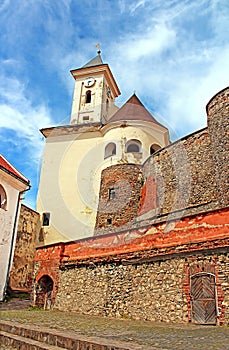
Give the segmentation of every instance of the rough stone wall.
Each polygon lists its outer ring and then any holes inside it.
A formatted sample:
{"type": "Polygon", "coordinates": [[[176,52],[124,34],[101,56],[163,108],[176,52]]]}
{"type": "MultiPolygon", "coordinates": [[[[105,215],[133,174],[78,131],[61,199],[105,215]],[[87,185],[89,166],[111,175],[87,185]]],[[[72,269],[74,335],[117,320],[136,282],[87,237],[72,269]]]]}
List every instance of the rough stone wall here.
{"type": "Polygon", "coordinates": [[[41,227],[40,224],[40,215],[35,211],[24,205],[22,205],[21,208],[18,225],[17,235],[13,262],[11,270],[10,275],[9,285],[11,289],[16,290],[31,291],[32,287],[33,280],[34,262],[35,251],[36,247],[39,243],[39,236],[41,227]]]}
{"type": "Polygon", "coordinates": [[[191,310],[190,283],[190,276],[195,274],[204,272],[214,274],[216,279],[216,301],[218,324],[229,324],[229,282],[228,278],[229,266],[229,254],[226,249],[222,252],[207,252],[191,255],[187,254],[182,256],[146,262],[141,264],[130,265],[121,263],[117,264],[112,263],[81,266],[70,269],[65,269],[59,272],[59,287],[54,306],[54,308],[65,311],[76,311],[84,314],[137,319],[156,321],[185,323],[192,321],[191,310]]]}
{"type": "Polygon", "coordinates": [[[229,205],[229,176],[228,172],[229,156],[229,86],[227,88],[221,91],[212,98],[209,102],[207,106],[208,124],[209,133],[211,141],[211,146],[213,157],[216,182],[217,182],[219,202],[221,207],[225,207],[229,205]]]}
{"type": "Polygon", "coordinates": [[[197,273],[207,272],[215,275],[219,310],[220,310],[219,323],[223,324],[229,322],[229,262],[228,209],[220,209],[222,210],[188,217],[168,223],[170,230],[166,229],[167,223],[160,223],[136,230],[102,236],[91,237],[87,239],[72,242],[55,244],[37,249],[35,273],[37,284],[42,276],[47,275],[53,280],[54,284],[52,299],[55,308],[62,310],[70,310],[90,314],[119,317],[124,317],[175,322],[186,322],[191,320],[190,276],[197,273]]]}
{"type": "Polygon", "coordinates": [[[197,213],[204,204],[204,210],[217,208],[217,189],[215,179],[214,167],[208,130],[204,129],[185,138],[177,142],[158,152],[147,160],[143,167],[144,176],[146,180],[142,190],[141,206],[139,214],[144,214],[148,212],[150,216],[157,215],[157,216],[170,214],[179,210],[186,210],[187,215],[196,212],[195,208],[198,207],[197,213]],[[157,200],[152,200],[152,192],[157,200]],[[153,175],[154,181],[151,180],[153,175]],[[157,202],[157,207],[154,206],[157,202]]]}
{"type": "Polygon", "coordinates": [[[107,231],[103,228],[109,228],[109,226],[118,227],[124,225],[137,217],[140,195],[143,180],[141,167],[136,165],[128,164],[118,164],[104,169],[101,175],[101,185],[100,189],[98,213],[97,214],[95,235],[107,233],[107,231]],[[115,189],[115,198],[109,198],[109,189],[115,189]],[[98,230],[102,228],[104,230],[98,230]]]}
{"type": "Polygon", "coordinates": [[[55,307],[61,310],[76,311],[81,313],[106,316],[158,321],[183,322],[187,322],[188,318],[188,308],[186,298],[183,294],[183,286],[182,286],[184,259],[174,259],[170,261],[160,261],[138,265],[111,264],[80,267],[59,272],[59,289],[56,298],[55,307]]]}

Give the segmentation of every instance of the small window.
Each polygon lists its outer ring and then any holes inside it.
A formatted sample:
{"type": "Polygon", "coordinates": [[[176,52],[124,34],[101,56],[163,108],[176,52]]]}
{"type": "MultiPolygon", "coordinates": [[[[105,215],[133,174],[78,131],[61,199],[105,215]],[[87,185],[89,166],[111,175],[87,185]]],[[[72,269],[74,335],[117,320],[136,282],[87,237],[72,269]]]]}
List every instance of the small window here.
{"type": "Polygon", "coordinates": [[[88,121],[89,120],[89,116],[83,116],[83,121],[88,121]]]}
{"type": "Polygon", "coordinates": [[[108,143],[105,148],[104,160],[105,159],[109,157],[111,157],[111,156],[116,154],[116,144],[114,143],[108,143]]]}
{"type": "Polygon", "coordinates": [[[113,187],[112,189],[109,189],[109,199],[111,200],[116,198],[116,191],[113,187]]]}
{"type": "Polygon", "coordinates": [[[153,154],[161,148],[158,144],[153,144],[152,146],[151,144],[150,151],[150,155],[152,155],[153,154]]]}
{"type": "Polygon", "coordinates": [[[0,185],[0,208],[6,210],[7,204],[7,198],[6,193],[2,185],[0,185]]]}
{"type": "Polygon", "coordinates": [[[112,224],[112,220],[113,219],[109,218],[107,220],[107,225],[111,225],[112,224]]]}
{"type": "Polygon", "coordinates": [[[50,224],[50,213],[43,213],[42,227],[43,226],[49,226],[50,224]]]}
{"type": "Polygon", "coordinates": [[[91,92],[89,89],[86,93],[86,103],[91,103],[91,92]]]}
{"type": "Polygon", "coordinates": [[[126,150],[125,148],[126,153],[141,153],[141,150],[142,146],[140,141],[138,140],[132,139],[134,140],[129,140],[126,144],[126,150]]]}

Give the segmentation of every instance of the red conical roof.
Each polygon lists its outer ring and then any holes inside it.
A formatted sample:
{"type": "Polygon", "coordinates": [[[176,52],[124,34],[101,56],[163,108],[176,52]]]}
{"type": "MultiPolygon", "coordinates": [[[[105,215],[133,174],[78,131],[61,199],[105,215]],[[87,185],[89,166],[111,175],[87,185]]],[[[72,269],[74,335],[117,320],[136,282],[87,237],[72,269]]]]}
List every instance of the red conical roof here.
{"type": "Polygon", "coordinates": [[[161,124],[157,122],[155,118],[151,115],[138,98],[134,93],[124,105],[109,119],[108,123],[116,121],[140,120],[143,121],[152,122],[161,125],[161,124]]]}

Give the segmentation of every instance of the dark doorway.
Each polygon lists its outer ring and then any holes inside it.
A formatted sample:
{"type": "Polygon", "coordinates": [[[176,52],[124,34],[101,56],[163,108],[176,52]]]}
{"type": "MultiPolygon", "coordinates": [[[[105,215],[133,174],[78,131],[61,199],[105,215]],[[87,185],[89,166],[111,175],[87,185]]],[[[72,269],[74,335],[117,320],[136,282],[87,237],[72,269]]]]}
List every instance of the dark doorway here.
{"type": "Polygon", "coordinates": [[[37,285],[36,296],[36,305],[45,309],[50,309],[51,307],[51,302],[53,287],[53,281],[51,277],[47,275],[43,275],[39,280],[37,285]]]}
{"type": "Polygon", "coordinates": [[[217,317],[216,308],[216,295],[215,278],[214,274],[202,273],[191,276],[191,304],[192,322],[200,324],[216,324],[217,317]]]}

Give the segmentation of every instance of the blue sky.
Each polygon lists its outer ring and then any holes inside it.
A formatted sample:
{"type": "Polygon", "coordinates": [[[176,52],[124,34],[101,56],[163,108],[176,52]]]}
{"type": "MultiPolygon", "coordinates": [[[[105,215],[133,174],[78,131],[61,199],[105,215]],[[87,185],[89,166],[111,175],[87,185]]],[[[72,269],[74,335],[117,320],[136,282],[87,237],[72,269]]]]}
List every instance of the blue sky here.
{"type": "Polygon", "coordinates": [[[70,69],[79,68],[96,55],[95,45],[100,41],[103,61],[109,64],[122,93],[118,100],[119,105],[124,103],[135,91],[142,102],[158,120],[168,126],[173,140],[206,126],[205,105],[213,95],[228,85],[229,73],[229,0],[223,0],[97,0],[0,0],[0,152],[31,181],[32,188],[26,195],[24,203],[34,208],[38,183],[44,141],[39,129],[50,126],[69,124],[74,84],[74,80],[69,73],[70,69]]]}

